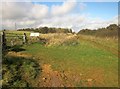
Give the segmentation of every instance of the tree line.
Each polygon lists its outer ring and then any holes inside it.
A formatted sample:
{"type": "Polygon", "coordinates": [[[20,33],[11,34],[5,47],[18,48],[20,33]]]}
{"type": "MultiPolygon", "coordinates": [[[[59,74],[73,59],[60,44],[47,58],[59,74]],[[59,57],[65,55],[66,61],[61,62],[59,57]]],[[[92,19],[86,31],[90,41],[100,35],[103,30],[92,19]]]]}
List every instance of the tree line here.
{"type": "Polygon", "coordinates": [[[72,33],[72,29],[64,28],[59,28],[49,27],[51,28],[47,27],[40,27],[38,28],[30,28],[18,29],[18,31],[30,31],[42,33],[44,34],[49,33],[72,33]]]}
{"type": "MultiPolygon", "coordinates": [[[[90,29],[83,29],[81,30],[76,34],[80,35],[78,34],[89,35],[101,37],[118,37],[118,32],[119,26],[115,24],[111,24],[108,26],[103,28],[99,28],[94,30],[90,29]]],[[[73,30],[71,29],[66,28],[62,28],[48,27],[40,27],[38,28],[28,28],[18,29],[18,31],[30,31],[37,32],[45,34],[50,33],[75,33],[71,31],[73,30]]]]}
{"type": "Polygon", "coordinates": [[[115,24],[112,24],[104,28],[99,28],[95,30],[88,29],[84,29],[80,30],[77,34],[89,35],[101,37],[118,37],[118,34],[119,26],[115,24]]]}

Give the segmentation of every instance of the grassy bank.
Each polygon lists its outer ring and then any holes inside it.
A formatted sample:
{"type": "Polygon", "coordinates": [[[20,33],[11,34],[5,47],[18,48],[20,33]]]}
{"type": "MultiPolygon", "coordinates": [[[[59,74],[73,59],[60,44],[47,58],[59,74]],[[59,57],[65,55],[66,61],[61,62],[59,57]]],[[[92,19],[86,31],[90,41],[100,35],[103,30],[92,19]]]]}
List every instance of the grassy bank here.
{"type": "MultiPolygon", "coordinates": [[[[20,48],[18,47],[11,48],[6,55],[5,60],[6,58],[7,62],[3,64],[3,69],[6,70],[3,75],[5,80],[7,78],[7,81],[13,81],[15,80],[16,83],[12,82],[10,83],[14,86],[20,86],[17,84],[26,84],[22,86],[24,86],[29,85],[33,87],[50,86],[60,86],[56,85],[57,81],[59,85],[67,87],[67,86],[92,87],[106,87],[106,86],[110,87],[114,87],[118,86],[118,39],[110,38],[102,38],[98,37],[81,35],[65,34],[58,34],[54,33],[56,34],[42,34],[41,33],[40,38],[44,39],[47,41],[44,43],[40,42],[42,41],[35,42],[25,45],[20,46],[20,48]],[[14,79],[15,77],[7,77],[14,75],[14,74],[9,73],[8,68],[11,71],[15,72],[15,75],[16,76],[20,75],[19,76],[21,81],[19,81],[14,79]],[[37,70],[41,68],[41,74],[40,71],[37,70]],[[24,49],[25,50],[20,50],[20,49],[24,49]],[[10,74],[11,75],[6,75],[6,74],[10,74]],[[10,66],[11,68],[8,67],[10,66]]],[[[2,80],[5,82],[4,85],[10,84],[4,80],[2,80]]],[[[24,32],[19,32],[22,33],[24,32]]]]}
{"type": "MultiPolygon", "coordinates": [[[[76,41],[77,40],[78,40],[78,44],[74,45],[64,45],[58,46],[60,45],[48,46],[46,47],[38,43],[33,44],[28,46],[25,46],[26,50],[26,53],[30,53],[30,54],[35,56],[42,64],[50,64],[54,70],[61,71],[68,71],[71,73],[69,74],[74,74],[78,79],[82,77],[80,76],[76,76],[83,74],[84,76],[85,77],[81,80],[83,81],[76,82],[76,85],[81,86],[89,86],[87,85],[83,85],[86,83],[83,83],[84,82],[89,78],[94,80],[94,84],[91,86],[117,86],[118,76],[118,59],[117,55],[119,54],[115,54],[117,51],[117,43],[115,43],[115,40],[111,39],[108,40],[99,38],[95,39],[94,37],[92,38],[85,36],[81,35],[83,36],[77,37],[76,41]],[[104,47],[110,47],[110,48],[115,50],[115,53],[113,53],[112,49],[111,51],[107,48],[104,47]],[[112,44],[111,47],[107,44],[112,44]],[[82,82],[82,83],[82,84],[80,83],[78,82],[82,82]],[[94,43],[93,41],[94,39],[94,43]],[[98,45],[99,44],[101,45],[98,45]]],[[[68,43],[72,44],[71,42],[68,43]]],[[[64,43],[65,42],[61,43],[64,44],[64,43]]]]}

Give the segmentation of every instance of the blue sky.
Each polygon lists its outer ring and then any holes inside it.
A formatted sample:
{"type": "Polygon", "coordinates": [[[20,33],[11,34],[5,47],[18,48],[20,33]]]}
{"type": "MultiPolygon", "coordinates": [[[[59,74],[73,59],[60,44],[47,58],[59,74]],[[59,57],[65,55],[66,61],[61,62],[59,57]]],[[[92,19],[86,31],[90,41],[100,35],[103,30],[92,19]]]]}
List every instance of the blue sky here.
{"type": "Polygon", "coordinates": [[[17,27],[20,28],[29,28],[27,27],[34,28],[47,26],[50,27],[57,27],[70,28],[74,30],[72,31],[78,32],[79,30],[88,28],[89,29],[95,29],[105,27],[111,24],[117,24],[118,22],[118,3],[116,2],[78,2],[75,0],[71,0],[74,2],[70,2],[70,0],[66,0],[67,1],[61,2],[24,2],[23,1],[21,5],[19,2],[8,3],[4,3],[3,8],[3,17],[4,21],[3,22],[4,28],[9,29],[13,29],[14,27],[14,23],[18,22],[17,23],[17,27]]]}
{"type": "MultiPolygon", "coordinates": [[[[84,14],[88,14],[92,17],[97,17],[102,18],[106,20],[118,15],[118,2],[82,2],[83,3],[87,6],[84,8],[85,9],[81,11],[79,8],[79,3],[82,3],[80,2],[78,2],[76,8],[74,8],[72,12],[75,13],[84,14]]],[[[33,2],[31,3],[38,4],[43,4],[49,6],[47,7],[51,7],[53,5],[61,5],[64,3],[62,2],[33,2]]]]}
{"type": "Polygon", "coordinates": [[[87,4],[87,8],[82,12],[85,13],[90,13],[92,17],[100,17],[105,19],[109,19],[113,17],[118,15],[118,3],[116,2],[88,2],[90,3],[85,3],[87,4]]]}

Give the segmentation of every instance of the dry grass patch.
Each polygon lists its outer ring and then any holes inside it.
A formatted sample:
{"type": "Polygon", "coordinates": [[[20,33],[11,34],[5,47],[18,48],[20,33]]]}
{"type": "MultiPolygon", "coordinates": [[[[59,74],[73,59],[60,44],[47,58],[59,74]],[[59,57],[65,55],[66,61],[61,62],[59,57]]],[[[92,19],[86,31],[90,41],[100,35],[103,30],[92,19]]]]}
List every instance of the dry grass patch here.
{"type": "Polygon", "coordinates": [[[41,38],[47,39],[46,47],[47,46],[52,46],[59,45],[59,46],[65,43],[66,42],[71,43],[67,41],[70,41],[75,42],[76,40],[77,35],[75,35],[68,33],[70,34],[60,33],[55,33],[53,34],[43,34],[42,33],[41,38]]]}

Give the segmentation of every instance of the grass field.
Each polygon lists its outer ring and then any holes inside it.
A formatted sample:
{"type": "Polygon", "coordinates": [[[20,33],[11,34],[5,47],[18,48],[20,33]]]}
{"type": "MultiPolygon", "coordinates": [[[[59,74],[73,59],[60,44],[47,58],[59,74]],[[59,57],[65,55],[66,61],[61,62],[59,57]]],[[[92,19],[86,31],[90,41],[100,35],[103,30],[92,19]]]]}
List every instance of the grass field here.
{"type": "MultiPolygon", "coordinates": [[[[32,44],[24,45],[20,48],[24,49],[24,51],[17,52],[9,51],[14,53],[11,55],[18,56],[20,55],[18,54],[27,55],[23,57],[30,57],[38,63],[42,69],[42,72],[38,75],[37,79],[29,80],[31,85],[34,86],[40,87],[41,86],[61,86],[65,87],[68,86],[72,86],[77,87],[75,86],[84,87],[117,87],[118,85],[118,41],[117,39],[107,38],[98,38],[91,36],[78,35],[66,34],[41,34],[40,38],[44,38],[48,40],[46,44],[41,44],[41,42],[32,43],[32,44]]],[[[20,33],[24,33],[22,32],[17,32],[20,33]]]]}

